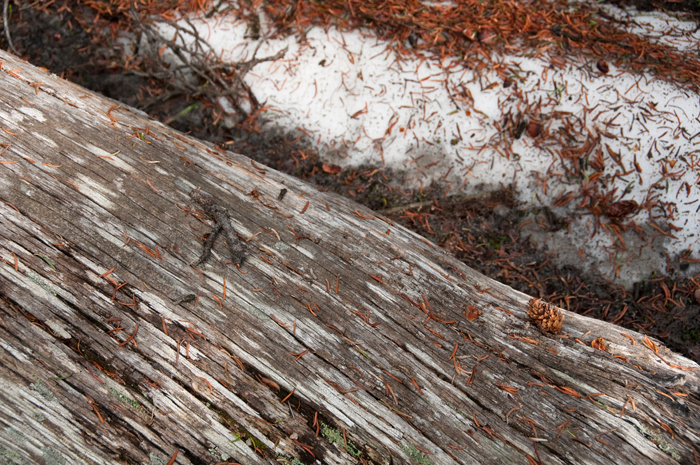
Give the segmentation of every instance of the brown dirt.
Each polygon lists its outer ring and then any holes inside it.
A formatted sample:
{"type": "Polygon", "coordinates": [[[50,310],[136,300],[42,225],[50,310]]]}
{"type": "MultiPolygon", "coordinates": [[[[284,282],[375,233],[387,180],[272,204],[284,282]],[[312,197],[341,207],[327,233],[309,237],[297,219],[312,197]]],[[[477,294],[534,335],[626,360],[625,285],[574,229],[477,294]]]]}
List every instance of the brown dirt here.
{"type": "MultiPolygon", "coordinates": [[[[553,231],[564,226],[566,218],[559,218],[548,209],[528,209],[517,203],[513,192],[506,188],[500,192],[476,198],[445,196],[446,186],[434,185],[417,190],[402,190],[402,175],[377,167],[359,167],[334,174],[324,171],[323,164],[303,135],[254,130],[259,124],[230,130],[216,123],[215,106],[205,101],[197,108],[181,117],[175,117],[194,102],[184,95],[161,98],[164,83],[125,72],[120,53],[109,40],[109,34],[84,30],[76,18],[85,13],[81,2],[58,2],[40,11],[33,8],[21,8],[12,14],[11,31],[15,46],[27,60],[86,87],[145,110],[153,117],[170,123],[175,128],[250,157],[256,161],[301,178],[319,187],[349,197],[384,214],[447,249],[469,266],[512,287],[570,310],[604,320],[657,337],[674,350],[700,362],[700,289],[695,281],[679,274],[688,264],[670,261],[658,270],[649,270],[648,279],[635,284],[631,293],[599,276],[587,274],[575,268],[555,266],[550,255],[528,236],[520,233],[525,223],[533,221],[546,230],[553,231]],[[59,11],[65,4],[71,8],[59,11]]],[[[649,7],[686,7],[697,13],[699,4],[691,0],[679,3],[650,0],[642,2],[616,1],[623,6],[631,3],[649,7]]],[[[0,46],[8,48],[3,36],[0,46]]]]}

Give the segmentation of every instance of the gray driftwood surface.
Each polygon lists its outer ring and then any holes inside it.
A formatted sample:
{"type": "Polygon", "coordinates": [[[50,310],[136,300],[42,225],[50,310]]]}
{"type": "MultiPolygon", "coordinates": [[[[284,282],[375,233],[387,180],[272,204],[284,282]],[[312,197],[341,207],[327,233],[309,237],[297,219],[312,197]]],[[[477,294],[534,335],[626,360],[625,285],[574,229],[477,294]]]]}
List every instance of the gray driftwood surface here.
{"type": "Polygon", "coordinates": [[[567,312],[562,335],[545,335],[527,321],[527,296],[473,271],[418,236],[355,203],[183,135],[137,112],[0,52],[0,363],[0,463],[5,464],[210,464],[223,463],[426,464],[488,463],[691,464],[700,460],[700,375],[696,364],[648,340],[641,334],[567,312]],[[188,194],[198,188],[229,212],[231,224],[242,239],[247,257],[239,270],[232,262],[222,234],[210,259],[195,267],[213,223],[188,194]],[[469,304],[481,313],[473,322],[464,317],[469,304]],[[603,337],[607,350],[591,348],[591,340],[603,337]]]}

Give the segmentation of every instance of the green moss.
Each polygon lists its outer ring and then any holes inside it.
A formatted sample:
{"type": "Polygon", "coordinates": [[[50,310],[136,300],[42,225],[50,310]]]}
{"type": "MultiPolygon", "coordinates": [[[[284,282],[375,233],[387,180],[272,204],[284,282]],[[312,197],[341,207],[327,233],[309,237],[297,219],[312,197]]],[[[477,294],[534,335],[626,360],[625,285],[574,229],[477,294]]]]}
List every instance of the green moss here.
{"type": "Polygon", "coordinates": [[[235,432],[236,428],[238,428],[238,424],[227,412],[223,411],[219,411],[218,414],[220,423],[221,423],[226,426],[231,430],[235,432]]]}
{"type": "Polygon", "coordinates": [[[147,416],[147,412],[144,408],[139,402],[124,394],[111,387],[109,389],[111,393],[119,399],[120,403],[126,407],[126,408],[142,417],[147,416]]]}
{"type": "Polygon", "coordinates": [[[351,441],[347,441],[347,443],[342,435],[337,429],[333,428],[322,422],[321,423],[321,432],[322,436],[326,438],[330,444],[336,444],[343,449],[353,456],[358,457],[362,454],[362,451],[357,448],[351,441]]]}
{"type": "Polygon", "coordinates": [[[285,456],[285,455],[280,454],[276,456],[276,461],[284,465],[305,465],[298,458],[285,456]]]}
{"type": "Polygon", "coordinates": [[[261,450],[266,450],[267,446],[261,441],[250,434],[245,428],[240,427],[239,431],[232,431],[233,438],[230,442],[246,441],[250,440],[250,443],[252,446],[261,450]]]}
{"type": "Polygon", "coordinates": [[[412,460],[420,465],[434,465],[432,461],[427,457],[427,455],[421,452],[412,444],[408,442],[408,447],[402,445],[401,448],[412,460]]]}
{"type": "Polygon", "coordinates": [[[256,438],[252,436],[250,436],[250,440],[253,446],[261,450],[265,450],[267,448],[261,441],[256,438]]]}

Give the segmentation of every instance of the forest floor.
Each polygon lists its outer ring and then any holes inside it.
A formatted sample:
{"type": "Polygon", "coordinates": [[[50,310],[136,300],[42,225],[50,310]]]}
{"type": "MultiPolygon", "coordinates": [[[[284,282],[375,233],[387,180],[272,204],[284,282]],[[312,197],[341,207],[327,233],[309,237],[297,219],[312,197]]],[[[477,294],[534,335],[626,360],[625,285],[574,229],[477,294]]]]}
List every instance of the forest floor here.
{"type": "MultiPolygon", "coordinates": [[[[509,188],[482,196],[445,195],[449,187],[437,183],[412,190],[406,189],[402,174],[379,166],[367,166],[342,169],[324,163],[313,151],[311,142],[302,134],[258,130],[260,114],[255,112],[237,127],[229,129],[220,123],[214,103],[205,99],[194,101],[186,93],[163,93],[172,83],[154,78],[146,63],[125,63],[118,38],[120,31],[134,31],[128,3],[91,0],[35,2],[13,9],[8,22],[14,46],[21,57],[62,77],[147,112],[151,116],[193,136],[245,155],[260,163],[300,178],[323,189],[348,197],[387,216],[448,250],[467,265],[514,288],[567,309],[657,337],[672,349],[700,362],[700,289],[698,276],[685,276],[682,272],[689,263],[670,259],[657,270],[650,270],[648,279],[635,283],[631,290],[585,270],[555,264],[551,257],[557,251],[549,251],[540,246],[532,233],[533,223],[544,233],[565,227],[566,221],[547,208],[535,209],[522,206],[509,188]]],[[[345,27],[366,27],[385,35],[394,27],[412,43],[421,30],[407,30],[386,21],[374,21],[369,11],[353,22],[353,8],[363,2],[346,1],[345,27]]],[[[641,9],[668,9],[697,21],[700,17],[700,6],[695,0],[669,2],[652,0],[614,2],[624,8],[631,5],[641,9]]],[[[300,8],[295,18],[280,18],[280,30],[306,18],[308,24],[327,26],[333,13],[332,4],[343,9],[343,2],[327,2],[327,11],[321,12],[300,8]]],[[[656,68],[657,75],[672,74],[691,80],[700,63],[670,64],[666,61],[656,68]]],[[[179,3],[182,11],[202,8],[216,2],[192,1],[179,3]]],[[[7,50],[8,42],[3,34],[0,47],[7,50]]],[[[393,0],[394,5],[418,3],[393,0]]],[[[145,1],[147,5],[168,3],[145,1]]]]}

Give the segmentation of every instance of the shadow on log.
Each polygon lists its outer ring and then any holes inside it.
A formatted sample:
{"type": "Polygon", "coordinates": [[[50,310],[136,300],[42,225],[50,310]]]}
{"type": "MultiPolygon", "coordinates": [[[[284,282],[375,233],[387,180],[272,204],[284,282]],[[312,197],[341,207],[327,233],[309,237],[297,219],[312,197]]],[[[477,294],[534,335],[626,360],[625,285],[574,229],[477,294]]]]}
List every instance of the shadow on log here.
{"type": "Polygon", "coordinates": [[[359,205],[179,133],[136,112],[0,52],[0,354],[0,463],[263,464],[454,464],[489,463],[686,464],[698,462],[700,381],[697,365],[637,333],[564,311],[563,331],[556,335],[541,331],[527,316],[528,297],[469,269],[422,238],[359,205]]]}

